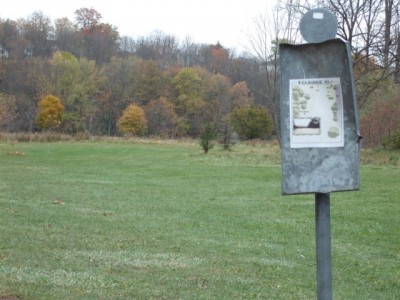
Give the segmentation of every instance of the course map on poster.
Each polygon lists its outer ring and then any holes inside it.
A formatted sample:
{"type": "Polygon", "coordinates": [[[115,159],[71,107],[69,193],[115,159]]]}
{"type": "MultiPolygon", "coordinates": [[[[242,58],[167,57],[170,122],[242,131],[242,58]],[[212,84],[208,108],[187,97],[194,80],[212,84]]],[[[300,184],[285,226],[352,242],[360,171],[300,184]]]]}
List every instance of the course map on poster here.
{"type": "Polygon", "coordinates": [[[290,148],[336,147],[344,147],[343,102],[340,78],[333,78],[290,79],[290,148]]]}

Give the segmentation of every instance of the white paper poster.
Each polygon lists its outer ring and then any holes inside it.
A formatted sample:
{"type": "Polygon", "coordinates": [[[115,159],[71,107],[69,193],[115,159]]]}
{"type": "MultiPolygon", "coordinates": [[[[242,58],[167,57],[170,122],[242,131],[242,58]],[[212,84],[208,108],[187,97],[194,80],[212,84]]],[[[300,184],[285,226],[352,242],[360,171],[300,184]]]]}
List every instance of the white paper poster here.
{"type": "Polygon", "coordinates": [[[300,79],[290,80],[290,147],[293,148],[334,147],[344,147],[343,102],[340,78],[314,78],[312,79],[300,79]]]}

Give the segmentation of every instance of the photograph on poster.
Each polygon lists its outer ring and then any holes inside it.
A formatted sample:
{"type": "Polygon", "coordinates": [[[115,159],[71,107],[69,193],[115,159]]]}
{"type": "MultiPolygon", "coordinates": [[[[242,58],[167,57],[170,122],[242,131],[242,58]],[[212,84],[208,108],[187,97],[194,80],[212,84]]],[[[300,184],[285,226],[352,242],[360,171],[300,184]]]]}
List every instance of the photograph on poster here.
{"type": "Polygon", "coordinates": [[[292,79],[290,82],[290,143],[290,148],[337,147],[344,147],[343,102],[340,78],[333,78],[292,79]]]}

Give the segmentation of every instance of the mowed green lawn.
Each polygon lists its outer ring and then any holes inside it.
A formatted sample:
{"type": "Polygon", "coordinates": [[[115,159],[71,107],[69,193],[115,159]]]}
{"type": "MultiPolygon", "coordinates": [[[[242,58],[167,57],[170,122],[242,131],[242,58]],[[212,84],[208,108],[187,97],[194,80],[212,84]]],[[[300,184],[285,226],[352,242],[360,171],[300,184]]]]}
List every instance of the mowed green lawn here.
{"type": "MultiPolygon", "coordinates": [[[[238,145],[228,153],[215,148],[206,156],[195,143],[109,142],[32,143],[0,143],[0,296],[13,295],[21,299],[316,299],[315,232],[314,195],[281,196],[279,149],[271,145],[238,145]]],[[[333,288],[334,299],[400,299],[400,168],[396,166],[369,166],[361,167],[362,187],[359,192],[331,193],[333,288]]]]}

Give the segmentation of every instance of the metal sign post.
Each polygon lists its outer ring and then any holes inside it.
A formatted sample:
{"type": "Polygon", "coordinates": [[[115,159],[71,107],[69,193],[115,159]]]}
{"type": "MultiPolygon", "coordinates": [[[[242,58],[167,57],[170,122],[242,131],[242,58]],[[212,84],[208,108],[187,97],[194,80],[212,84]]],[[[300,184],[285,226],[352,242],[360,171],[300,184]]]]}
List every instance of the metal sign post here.
{"type": "Polygon", "coordinates": [[[315,200],[316,232],[316,250],[317,272],[317,293],[318,299],[328,300],[332,299],[332,278],[331,255],[331,244],[330,221],[330,193],[315,193],[315,200]]]}
{"type": "Polygon", "coordinates": [[[282,195],[315,193],[317,275],[317,295],[319,300],[332,300],[331,242],[330,221],[330,192],[359,190],[359,160],[360,140],[350,48],[348,43],[340,39],[335,39],[337,28],[337,18],[330,12],[324,9],[313,9],[306,13],[301,20],[300,25],[301,34],[308,43],[299,45],[283,44],[279,45],[281,70],[281,101],[280,105],[281,115],[282,175],[282,195]]]}

